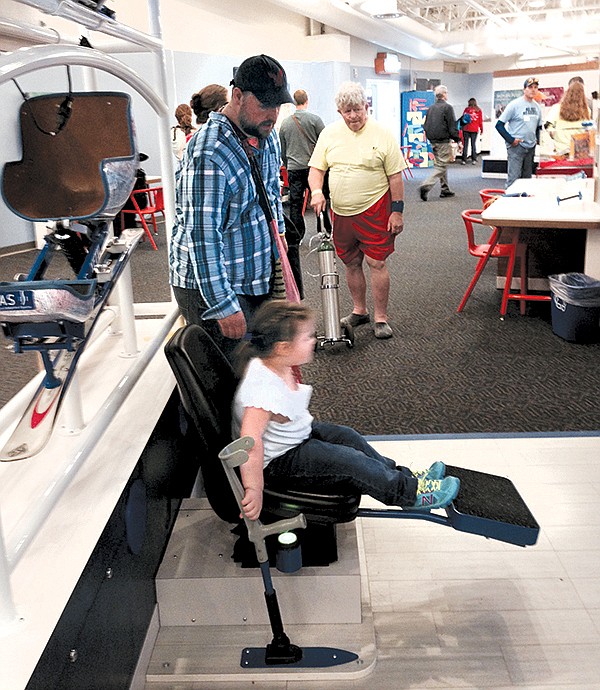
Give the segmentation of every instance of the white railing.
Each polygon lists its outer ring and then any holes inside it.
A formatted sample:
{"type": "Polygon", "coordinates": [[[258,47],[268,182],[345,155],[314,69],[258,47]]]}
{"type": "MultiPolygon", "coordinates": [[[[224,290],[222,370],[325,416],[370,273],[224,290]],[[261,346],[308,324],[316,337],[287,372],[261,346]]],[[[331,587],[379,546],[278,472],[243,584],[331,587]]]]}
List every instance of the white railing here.
{"type": "Polygon", "coordinates": [[[176,306],[172,312],[164,318],[159,332],[135,362],[121,378],[96,415],[86,428],[86,439],[73,455],[72,459],[47,488],[41,500],[32,506],[11,532],[11,541],[6,544],[0,522],[0,627],[13,622],[17,615],[11,593],[10,576],[23,554],[38,532],[64,492],[87,459],[126,399],[159,349],[163,345],[179,314],[179,310],[176,306]]]}
{"type": "MultiPolygon", "coordinates": [[[[119,78],[140,94],[156,113],[160,121],[159,132],[162,178],[166,181],[173,180],[173,165],[170,143],[167,98],[167,68],[160,27],[159,0],[148,0],[149,13],[153,19],[151,28],[154,36],[150,36],[119,24],[70,0],[17,0],[24,4],[38,8],[44,12],[72,20],[92,30],[101,32],[145,48],[157,56],[160,79],[159,94],[132,70],[120,61],[97,50],[77,46],[59,45],[34,46],[0,56],[0,84],[28,73],[56,66],[73,65],[101,70],[119,78]]],[[[180,311],[175,307],[163,320],[160,330],[116,386],[87,428],[86,439],[74,454],[72,460],[48,486],[43,499],[29,510],[11,532],[11,542],[6,544],[0,519],[0,628],[18,620],[10,583],[11,573],[65,490],[83,465],[124,402],[167,337],[180,311]]],[[[172,184],[164,184],[166,227],[170,227],[174,213],[174,190],[172,184]]],[[[12,29],[20,36],[38,40],[41,36],[26,24],[12,29]]],[[[125,349],[131,349],[131,332],[125,349]]]]}

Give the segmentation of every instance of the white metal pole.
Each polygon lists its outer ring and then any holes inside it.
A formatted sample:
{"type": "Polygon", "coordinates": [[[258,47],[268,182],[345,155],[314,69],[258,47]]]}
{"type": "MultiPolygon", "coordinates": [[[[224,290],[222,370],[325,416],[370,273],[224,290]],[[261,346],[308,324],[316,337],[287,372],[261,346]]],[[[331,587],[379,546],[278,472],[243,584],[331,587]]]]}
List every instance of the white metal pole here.
{"type": "Polygon", "coordinates": [[[123,357],[136,357],[139,353],[137,343],[137,339],[133,301],[132,273],[130,262],[123,269],[116,286],[118,298],[121,330],[123,346],[123,350],[119,355],[123,357]]]}
{"type": "Polygon", "coordinates": [[[78,370],[75,370],[69,385],[68,391],[62,404],[63,411],[62,422],[61,426],[63,431],[70,435],[75,435],[79,433],[84,426],[83,408],[78,370]]]}

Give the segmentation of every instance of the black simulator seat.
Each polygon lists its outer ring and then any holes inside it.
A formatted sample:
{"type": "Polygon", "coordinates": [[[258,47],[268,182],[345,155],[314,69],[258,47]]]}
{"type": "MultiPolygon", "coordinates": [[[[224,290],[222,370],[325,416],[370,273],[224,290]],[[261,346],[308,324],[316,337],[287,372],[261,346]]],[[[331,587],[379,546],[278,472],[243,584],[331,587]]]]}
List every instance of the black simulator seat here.
{"type": "MultiPolygon", "coordinates": [[[[361,495],[335,495],[308,493],[288,489],[282,490],[265,487],[261,519],[265,524],[304,513],[308,526],[301,536],[305,565],[319,565],[336,561],[335,524],[353,520],[357,517],[415,519],[429,521],[455,529],[522,546],[535,545],[539,532],[539,526],[514,486],[507,478],[457,467],[447,467],[448,473],[461,478],[461,488],[459,494],[452,504],[444,509],[445,516],[438,511],[424,512],[404,508],[359,508],[361,495]],[[310,545],[317,541],[321,549],[314,556],[316,562],[311,562],[310,545]]],[[[240,523],[239,510],[218,455],[231,441],[231,404],[238,381],[228,361],[204,329],[196,325],[188,325],[176,332],[165,347],[166,356],[175,374],[184,409],[198,432],[200,463],[207,497],[214,511],[224,521],[240,523]]]]}
{"type": "MultiPolygon", "coordinates": [[[[231,365],[206,331],[198,325],[190,324],[177,331],[165,346],[165,354],[174,373],[185,412],[198,433],[201,471],[207,498],[215,513],[225,522],[240,523],[239,510],[218,454],[232,441],[231,422],[231,405],[238,382],[231,365]]],[[[304,513],[308,526],[304,536],[303,553],[310,561],[309,541],[318,541],[320,554],[314,557],[319,564],[333,562],[337,557],[335,542],[335,524],[354,520],[358,514],[361,495],[340,495],[308,493],[288,489],[284,490],[265,487],[261,520],[266,523],[304,513]]]]}

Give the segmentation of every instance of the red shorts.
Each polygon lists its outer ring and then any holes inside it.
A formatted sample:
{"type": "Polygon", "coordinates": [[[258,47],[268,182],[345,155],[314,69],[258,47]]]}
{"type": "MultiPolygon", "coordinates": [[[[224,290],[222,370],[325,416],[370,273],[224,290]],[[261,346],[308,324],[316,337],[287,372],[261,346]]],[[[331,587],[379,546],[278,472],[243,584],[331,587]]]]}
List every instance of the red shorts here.
{"type": "Polygon", "coordinates": [[[360,255],[364,254],[375,260],[383,261],[393,253],[396,235],[387,230],[388,221],[391,213],[391,198],[388,190],[384,196],[369,208],[361,213],[353,216],[341,216],[333,213],[333,239],[337,254],[344,264],[350,263],[360,255]]]}

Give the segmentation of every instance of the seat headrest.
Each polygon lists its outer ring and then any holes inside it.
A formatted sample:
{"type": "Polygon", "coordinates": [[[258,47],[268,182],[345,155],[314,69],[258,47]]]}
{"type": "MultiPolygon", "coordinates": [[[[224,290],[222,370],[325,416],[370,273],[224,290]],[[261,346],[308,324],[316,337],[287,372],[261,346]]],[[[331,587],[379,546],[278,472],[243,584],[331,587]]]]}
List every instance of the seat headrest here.
{"type": "Polygon", "coordinates": [[[3,173],[2,192],[5,202],[16,215],[29,220],[83,219],[114,216],[126,201],[133,187],[137,165],[137,154],[132,124],[130,98],[126,93],[101,92],[97,93],[50,94],[30,98],[21,105],[19,116],[22,142],[22,160],[5,164],[3,173]],[[72,97],[70,113],[66,118],[62,115],[66,96],[72,97]]]}

